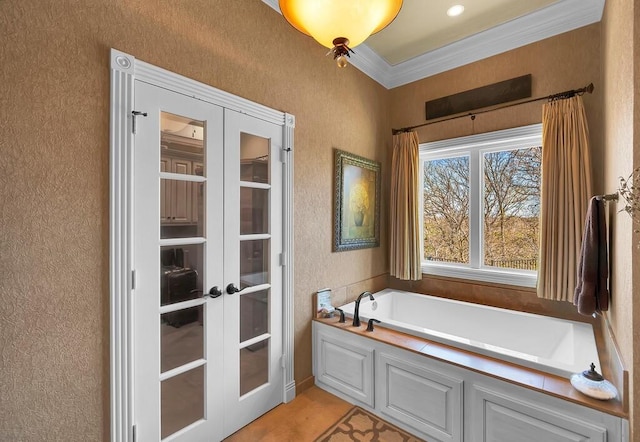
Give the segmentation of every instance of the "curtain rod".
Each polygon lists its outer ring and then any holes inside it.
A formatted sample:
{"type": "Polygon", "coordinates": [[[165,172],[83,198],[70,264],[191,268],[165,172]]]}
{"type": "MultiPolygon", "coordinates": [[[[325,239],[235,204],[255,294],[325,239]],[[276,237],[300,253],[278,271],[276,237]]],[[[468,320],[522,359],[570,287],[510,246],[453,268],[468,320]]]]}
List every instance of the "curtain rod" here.
{"type": "Polygon", "coordinates": [[[433,124],[465,117],[469,117],[473,120],[475,119],[476,115],[491,112],[497,110],[528,103],[544,100],[552,101],[562,99],[570,98],[576,95],[582,96],[586,93],[592,94],[594,87],[593,82],[582,88],[570,90],[546,96],[526,100],[474,112],[470,112],[447,117],[413,126],[406,127],[399,129],[392,129],[392,133],[393,135],[404,132],[408,132],[414,129],[433,124]]]}

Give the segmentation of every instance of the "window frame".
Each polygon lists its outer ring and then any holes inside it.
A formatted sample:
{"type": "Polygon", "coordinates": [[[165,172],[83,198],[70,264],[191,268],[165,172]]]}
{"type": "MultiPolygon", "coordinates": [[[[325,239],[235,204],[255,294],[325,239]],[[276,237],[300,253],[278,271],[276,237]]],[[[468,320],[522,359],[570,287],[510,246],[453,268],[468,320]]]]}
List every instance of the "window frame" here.
{"type": "Polygon", "coordinates": [[[484,243],[483,232],[484,217],[482,207],[484,192],[484,163],[483,159],[485,153],[537,146],[542,146],[542,124],[535,124],[526,126],[433,142],[419,143],[420,173],[419,181],[420,207],[420,235],[421,265],[423,274],[526,287],[537,287],[537,271],[529,270],[508,269],[485,266],[482,259],[484,243]],[[469,264],[448,263],[428,261],[424,259],[424,200],[423,196],[424,161],[461,156],[469,156],[469,264]]]}

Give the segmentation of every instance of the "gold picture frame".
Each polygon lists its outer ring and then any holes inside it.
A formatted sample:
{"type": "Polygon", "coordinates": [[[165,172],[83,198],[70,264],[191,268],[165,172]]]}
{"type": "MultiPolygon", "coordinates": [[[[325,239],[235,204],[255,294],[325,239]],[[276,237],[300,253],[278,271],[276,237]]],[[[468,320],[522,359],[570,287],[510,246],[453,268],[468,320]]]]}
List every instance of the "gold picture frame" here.
{"type": "Polygon", "coordinates": [[[335,180],[334,226],[334,252],[374,247],[378,247],[380,242],[380,204],[381,182],[381,168],[380,163],[334,148],[335,180]]]}

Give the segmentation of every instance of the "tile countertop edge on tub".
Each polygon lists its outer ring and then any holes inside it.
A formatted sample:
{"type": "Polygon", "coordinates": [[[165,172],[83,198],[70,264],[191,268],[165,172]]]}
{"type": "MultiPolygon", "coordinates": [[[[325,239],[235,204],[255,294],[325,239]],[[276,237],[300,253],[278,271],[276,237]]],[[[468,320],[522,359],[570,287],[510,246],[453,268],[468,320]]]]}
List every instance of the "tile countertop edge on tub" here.
{"type": "Polygon", "coordinates": [[[618,398],[606,402],[591,398],[575,390],[568,379],[486,356],[433,341],[421,337],[417,337],[386,328],[382,325],[377,325],[374,333],[366,332],[366,323],[359,327],[353,327],[349,321],[345,323],[338,323],[338,317],[332,318],[314,318],[313,320],[325,324],[384,343],[488,376],[543,393],[584,406],[621,418],[628,419],[628,412],[624,409],[622,401],[618,398]]]}

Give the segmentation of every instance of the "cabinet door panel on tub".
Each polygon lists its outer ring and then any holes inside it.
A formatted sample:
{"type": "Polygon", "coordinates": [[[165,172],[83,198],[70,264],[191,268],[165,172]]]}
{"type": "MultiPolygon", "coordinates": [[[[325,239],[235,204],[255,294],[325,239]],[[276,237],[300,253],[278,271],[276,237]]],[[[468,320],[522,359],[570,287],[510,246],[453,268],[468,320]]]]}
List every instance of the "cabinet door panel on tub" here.
{"type": "Polygon", "coordinates": [[[426,365],[424,360],[420,363],[407,361],[405,356],[403,360],[386,353],[378,353],[376,370],[377,382],[377,405],[382,413],[395,419],[443,442],[461,442],[463,435],[463,381],[440,372],[426,365]]]}
{"type": "Polygon", "coordinates": [[[564,414],[556,410],[546,409],[543,404],[530,403],[477,386],[473,386],[472,421],[474,440],[485,442],[501,442],[505,441],[516,442],[607,442],[607,429],[590,422],[586,422],[568,414],[564,414]]]}
{"type": "Polygon", "coordinates": [[[373,369],[374,357],[374,350],[368,347],[347,343],[330,333],[334,330],[318,330],[316,337],[316,345],[318,349],[317,371],[316,376],[317,381],[335,389],[339,392],[348,396],[369,406],[374,408],[374,373],[373,369]]]}

